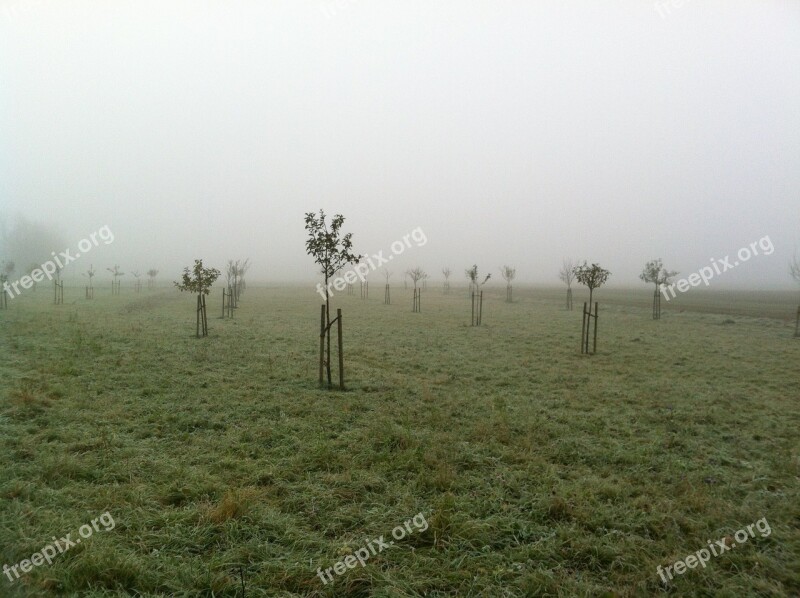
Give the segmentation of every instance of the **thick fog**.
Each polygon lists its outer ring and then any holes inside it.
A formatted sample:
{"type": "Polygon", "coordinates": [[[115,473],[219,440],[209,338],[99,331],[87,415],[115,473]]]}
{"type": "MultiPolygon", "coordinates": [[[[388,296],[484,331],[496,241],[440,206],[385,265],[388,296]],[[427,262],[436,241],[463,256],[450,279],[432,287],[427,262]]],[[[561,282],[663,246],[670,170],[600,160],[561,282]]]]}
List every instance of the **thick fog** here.
{"type": "Polygon", "coordinates": [[[419,264],[436,280],[449,264],[458,283],[473,262],[496,278],[503,263],[516,267],[518,282],[558,284],[557,272],[564,257],[597,262],[613,272],[608,284],[636,286],[644,262],[657,257],[685,275],[753,243],[774,247],[719,277],[714,287],[791,288],[787,262],[800,243],[800,5],[797,1],[470,1],[294,0],[257,2],[20,0],[0,3],[0,212],[7,235],[21,219],[44,228],[67,249],[106,225],[114,236],[68,267],[67,276],[88,268],[161,269],[161,279],[173,280],[195,257],[221,269],[229,258],[252,258],[252,281],[313,281],[317,270],[305,251],[304,211],[342,212],[358,253],[389,253],[393,242],[421,228],[427,243],[411,243],[389,268],[397,273],[419,264]]]}

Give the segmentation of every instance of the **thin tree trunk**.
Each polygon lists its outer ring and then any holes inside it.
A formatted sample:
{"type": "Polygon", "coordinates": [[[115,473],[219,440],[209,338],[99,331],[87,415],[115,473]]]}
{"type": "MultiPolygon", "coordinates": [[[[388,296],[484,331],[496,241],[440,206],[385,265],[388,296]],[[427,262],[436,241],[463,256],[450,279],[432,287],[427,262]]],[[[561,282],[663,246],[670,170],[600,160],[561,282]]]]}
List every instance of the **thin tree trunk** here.
{"type": "Polygon", "coordinates": [[[339,376],[340,390],[344,390],[344,371],[343,348],[343,331],[342,314],[341,309],[337,309],[337,320],[338,342],[339,372],[339,376]]]}
{"type": "Polygon", "coordinates": [[[327,331],[326,338],[327,342],[326,353],[326,372],[328,385],[329,389],[332,385],[331,358],[331,333],[330,328],[331,320],[330,322],[329,299],[327,289],[328,280],[326,276],[326,325],[327,331]]]}

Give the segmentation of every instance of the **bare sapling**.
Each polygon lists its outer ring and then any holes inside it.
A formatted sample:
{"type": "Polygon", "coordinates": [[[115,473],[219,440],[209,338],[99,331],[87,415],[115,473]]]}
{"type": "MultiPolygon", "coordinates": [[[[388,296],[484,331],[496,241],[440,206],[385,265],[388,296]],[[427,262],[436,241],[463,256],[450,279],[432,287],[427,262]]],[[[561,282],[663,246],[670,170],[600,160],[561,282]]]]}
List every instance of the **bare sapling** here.
{"type": "Polygon", "coordinates": [[[506,302],[511,303],[512,301],[512,282],[516,275],[516,269],[506,265],[500,267],[501,275],[507,284],[506,289],[506,302]]]}
{"type": "Polygon", "coordinates": [[[135,279],[134,287],[136,293],[139,293],[141,289],[141,282],[140,280],[141,274],[138,270],[134,270],[130,272],[135,279]]]}
{"type": "Polygon", "coordinates": [[[90,267],[85,273],[81,274],[89,279],[87,286],[85,288],[85,299],[93,299],[93,279],[96,273],[96,272],[91,264],[90,267]]]}
{"type": "Polygon", "coordinates": [[[571,285],[575,278],[574,269],[576,265],[572,259],[564,259],[559,274],[559,279],[567,285],[566,302],[566,310],[573,310],[573,301],[571,285]]]}
{"type": "Polygon", "coordinates": [[[406,275],[413,283],[413,291],[412,312],[417,313],[421,311],[421,288],[419,288],[419,282],[424,281],[427,277],[426,273],[420,266],[406,271],[406,275]]]}
{"type": "Polygon", "coordinates": [[[116,295],[120,294],[120,283],[118,280],[119,277],[124,276],[124,272],[121,272],[118,265],[114,265],[114,268],[107,268],[108,271],[112,273],[113,278],[112,283],[112,295],[116,295]]]}

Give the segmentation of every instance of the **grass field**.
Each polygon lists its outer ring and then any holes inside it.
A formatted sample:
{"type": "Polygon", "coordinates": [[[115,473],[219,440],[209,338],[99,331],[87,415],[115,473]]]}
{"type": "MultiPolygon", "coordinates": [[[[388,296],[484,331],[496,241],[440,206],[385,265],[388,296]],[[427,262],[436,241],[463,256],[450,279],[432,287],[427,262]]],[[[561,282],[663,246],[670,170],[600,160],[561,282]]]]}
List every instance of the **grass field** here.
{"type": "Polygon", "coordinates": [[[467,289],[425,291],[420,314],[411,314],[411,293],[395,287],[392,306],[384,306],[382,288],[368,300],[340,295],[333,302],[344,311],[347,392],[321,391],[317,386],[319,297],[306,287],[251,287],[232,320],[219,320],[219,293],[209,299],[210,338],[194,339],[194,298],[167,288],[115,297],[98,289],[92,302],[67,288],[65,305],[55,306],[45,289],[9,301],[9,310],[0,313],[0,447],[0,564],[15,565],[50,543],[107,512],[115,523],[12,582],[0,576],[0,596],[241,596],[243,583],[248,596],[695,596],[800,596],[800,340],[792,337],[797,297],[789,294],[729,294],[694,291],[664,305],[662,321],[650,320],[649,291],[599,290],[601,308],[598,355],[580,356],[580,311],[564,311],[562,289],[515,288],[515,303],[505,304],[498,289],[487,297],[482,328],[470,328],[467,289]],[[664,584],[657,571],[765,517],[771,529],[664,584]],[[326,584],[316,574],[421,512],[427,524],[326,584]]]}

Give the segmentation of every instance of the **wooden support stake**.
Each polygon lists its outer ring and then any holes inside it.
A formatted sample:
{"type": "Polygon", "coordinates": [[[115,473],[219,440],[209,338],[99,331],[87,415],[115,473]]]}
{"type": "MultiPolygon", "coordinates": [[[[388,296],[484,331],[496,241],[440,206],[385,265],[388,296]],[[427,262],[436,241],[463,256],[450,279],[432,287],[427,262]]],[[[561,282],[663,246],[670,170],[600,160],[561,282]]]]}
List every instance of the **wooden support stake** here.
{"type": "Polygon", "coordinates": [[[203,298],[203,312],[204,332],[204,336],[208,336],[208,326],[207,313],[206,300],[206,296],[204,293],[203,298]]]}
{"type": "Polygon", "coordinates": [[[196,337],[199,338],[200,336],[200,305],[201,303],[200,296],[199,294],[197,298],[196,315],[196,337]]]}
{"type": "Polygon", "coordinates": [[[587,321],[586,317],[587,313],[586,302],[584,304],[582,318],[582,324],[581,347],[581,352],[583,355],[586,351],[585,350],[586,325],[587,321]]]}
{"type": "Polygon", "coordinates": [[[343,334],[342,313],[342,309],[337,309],[337,320],[339,363],[339,377],[340,389],[344,391],[344,370],[343,347],[343,334]]]}
{"type": "Polygon", "coordinates": [[[323,384],[324,354],[325,328],[325,305],[322,303],[321,308],[320,340],[319,363],[319,383],[321,387],[323,384]]]}
{"type": "Polygon", "coordinates": [[[475,326],[475,294],[476,293],[472,292],[471,297],[471,326],[475,326]]]}

